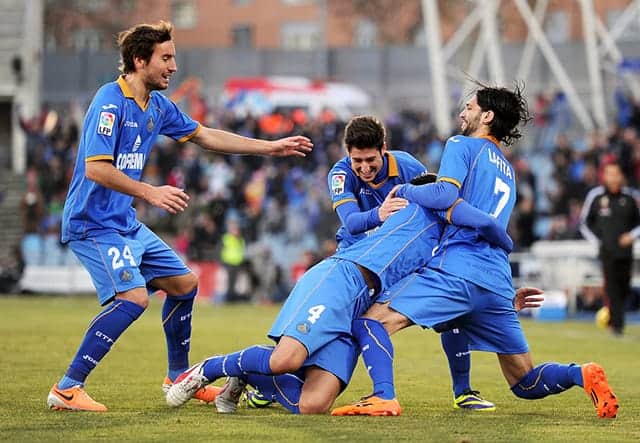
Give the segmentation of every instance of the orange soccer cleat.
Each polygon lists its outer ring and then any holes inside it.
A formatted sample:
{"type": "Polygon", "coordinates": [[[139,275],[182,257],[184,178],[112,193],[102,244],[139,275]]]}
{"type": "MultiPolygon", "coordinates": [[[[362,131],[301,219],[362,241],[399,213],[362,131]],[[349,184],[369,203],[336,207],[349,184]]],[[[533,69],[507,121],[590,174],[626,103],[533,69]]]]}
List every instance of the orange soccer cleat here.
{"type": "MultiPolygon", "coordinates": [[[[192,397],[201,401],[207,403],[213,402],[222,390],[223,388],[211,385],[207,385],[198,390],[192,397]]],[[[162,389],[165,395],[166,395],[169,390],[174,383],[166,376],[163,382],[162,389]]]]}
{"type": "Polygon", "coordinates": [[[371,395],[363,398],[355,403],[333,409],[331,413],[332,416],[353,416],[357,415],[378,416],[397,416],[401,415],[402,408],[396,398],[389,400],[383,399],[374,395],[371,395]]]}
{"type": "Polygon", "coordinates": [[[95,401],[86,393],[82,387],[78,385],[67,389],[59,389],[56,383],[54,384],[49,393],[47,400],[47,404],[49,408],[56,410],[82,411],[101,412],[106,412],[107,408],[102,404],[95,401]]]}
{"type": "Polygon", "coordinates": [[[597,411],[599,417],[604,418],[615,418],[619,407],[619,403],[608,382],[603,368],[598,363],[586,363],[581,366],[583,381],[583,388],[592,401],[597,411]]]}

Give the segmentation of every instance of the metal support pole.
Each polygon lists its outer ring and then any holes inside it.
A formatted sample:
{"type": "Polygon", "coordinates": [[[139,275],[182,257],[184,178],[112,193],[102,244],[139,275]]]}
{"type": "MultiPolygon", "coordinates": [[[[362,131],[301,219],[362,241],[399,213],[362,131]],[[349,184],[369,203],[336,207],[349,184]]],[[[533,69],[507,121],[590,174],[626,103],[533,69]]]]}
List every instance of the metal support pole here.
{"type": "Polygon", "coordinates": [[[607,125],[601,68],[597,50],[593,0],[580,0],[580,4],[582,12],[583,26],[583,35],[585,46],[591,93],[591,103],[594,119],[599,129],[606,129],[607,125]]]}
{"type": "Polygon", "coordinates": [[[429,52],[429,59],[431,75],[431,82],[433,98],[433,113],[438,133],[442,137],[448,137],[451,132],[450,105],[449,104],[449,92],[445,72],[445,60],[442,53],[441,36],[439,21],[439,13],[437,0],[422,0],[422,5],[425,30],[429,52]]]}
{"type": "Polygon", "coordinates": [[[585,130],[589,131],[593,130],[593,123],[578,95],[569,77],[564,69],[552,47],[534,16],[526,1],[527,0],[513,0],[515,5],[526,22],[530,32],[535,40],[560,86],[566,95],[570,106],[581,124],[585,130]]]}
{"type": "Polygon", "coordinates": [[[26,137],[19,123],[18,112],[25,118],[30,118],[40,112],[41,72],[41,64],[43,40],[43,9],[42,0],[25,0],[23,20],[24,28],[23,46],[21,52],[23,75],[23,81],[17,88],[12,115],[12,169],[14,173],[21,174],[25,172],[27,163],[26,144],[26,137]]]}
{"type": "MultiPolygon", "coordinates": [[[[528,81],[535,53],[536,46],[535,41],[530,31],[527,36],[525,44],[515,78],[522,81],[526,84],[528,81]]],[[[545,15],[548,2],[548,0],[538,0],[535,5],[534,15],[538,23],[542,23],[545,15]]]]}
{"type": "Polygon", "coordinates": [[[443,47],[443,54],[446,61],[450,60],[463,43],[464,41],[476,27],[482,18],[483,14],[481,5],[478,5],[465,19],[461,25],[458,28],[455,33],[443,47]]]}
{"type": "MultiPolygon", "coordinates": [[[[595,28],[599,38],[602,42],[605,53],[604,56],[608,53],[611,59],[612,63],[607,64],[603,63],[604,66],[615,75],[619,75],[618,68],[619,63],[623,60],[623,56],[615,41],[606,29],[599,17],[595,17],[595,28]]],[[[622,76],[626,82],[635,100],[640,100],[640,83],[636,77],[631,72],[623,72],[622,76]]]]}
{"type": "Polygon", "coordinates": [[[486,52],[488,60],[488,66],[491,80],[498,85],[504,85],[505,80],[504,67],[500,46],[500,36],[497,30],[496,18],[497,9],[501,0],[482,0],[483,18],[482,22],[484,39],[486,46],[486,52]]]}

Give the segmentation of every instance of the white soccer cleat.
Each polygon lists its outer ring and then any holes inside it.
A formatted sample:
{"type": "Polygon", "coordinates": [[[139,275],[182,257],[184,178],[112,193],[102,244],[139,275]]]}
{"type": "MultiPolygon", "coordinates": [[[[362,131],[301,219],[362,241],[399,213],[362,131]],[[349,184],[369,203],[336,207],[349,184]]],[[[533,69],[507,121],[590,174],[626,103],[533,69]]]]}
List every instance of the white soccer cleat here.
{"type": "Polygon", "coordinates": [[[166,393],[166,401],[169,406],[173,407],[177,407],[182,405],[188,401],[201,389],[211,382],[203,375],[203,370],[206,360],[193,366],[176,378],[173,384],[166,393]]]}
{"type": "Polygon", "coordinates": [[[246,382],[237,377],[228,377],[220,392],[214,401],[218,413],[232,413],[236,412],[238,404],[246,386],[246,382]]]}

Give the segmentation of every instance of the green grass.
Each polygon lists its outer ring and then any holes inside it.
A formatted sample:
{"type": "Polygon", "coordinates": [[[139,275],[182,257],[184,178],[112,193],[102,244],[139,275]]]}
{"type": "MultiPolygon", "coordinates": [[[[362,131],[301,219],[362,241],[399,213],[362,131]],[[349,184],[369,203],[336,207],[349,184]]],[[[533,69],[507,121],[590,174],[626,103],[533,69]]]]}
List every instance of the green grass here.
{"type": "MultiPolygon", "coordinates": [[[[411,328],[395,336],[397,391],[404,408],[402,417],[360,417],[294,416],[279,406],[256,411],[241,407],[236,415],[218,416],[212,407],[193,402],[177,410],[166,407],[160,388],[166,365],[164,338],[160,323],[160,302],[152,299],[151,307],[122,337],[89,379],[88,392],[110,408],[107,414],[54,412],[47,409],[45,403],[47,392],[65,370],[77,347],[87,324],[99,309],[94,297],[21,296],[0,298],[0,441],[212,441],[434,441],[443,442],[640,441],[640,326],[630,326],[624,339],[615,339],[589,323],[542,323],[523,321],[536,362],[600,361],[622,403],[617,420],[600,420],[583,390],[575,388],[563,394],[536,401],[519,400],[511,394],[502,376],[494,354],[473,353],[472,374],[473,386],[498,405],[495,413],[467,413],[452,410],[449,374],[438,338],[434,333],[411,328]]],[[[265,342],[264,335],[277,311],[275,307],[197,305],[191,351],[194,362],[215,353],[233,351],[251,344],[265,342]]],[[[369,381],[360,365],[350,387],[335,403],[341,405],[369,393],[369,381]]]]}

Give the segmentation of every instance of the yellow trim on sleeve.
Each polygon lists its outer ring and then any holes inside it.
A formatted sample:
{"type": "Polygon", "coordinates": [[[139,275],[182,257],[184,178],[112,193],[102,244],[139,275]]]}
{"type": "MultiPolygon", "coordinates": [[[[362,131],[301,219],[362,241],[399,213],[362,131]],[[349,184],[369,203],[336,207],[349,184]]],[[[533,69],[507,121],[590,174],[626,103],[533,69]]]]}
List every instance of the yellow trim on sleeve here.
{"type": "Polygon", "coordinates": [[[84,162],[99,161],[106,160],[113,161],[114,157],[111,155],[97,155],[95,156],[87,157],[84,162]]]}
{"type": "Polygon", "coordinates": [[[354,198],[346,198],[348,199],[343,199],[338,201],[333,204],[333,210],[334,210],[339,206],[347,202],[351,202],[349,201],[356,202],[357,204],[357,200],[354,198]]]}
{"type": "Polygon", "coordinates": [[[454,209],[459,203],[463,201],[463,199],[462,198],[458,198],[448,209],[446,215],[446,219],[448,223],[452,224],[451,217],[454,209]]]}
{"type": "Polygon", "coordinates": [[[179,142],[185,142],[189,140],[199,133],[202,127],[202,126],[199,122],[198,125],[196,129],[191,133],[177,140],[179,142]]]}
{"type": "Polygon", "coordinates": [[[456,187],[461,188],[461,183],[455,179],[448,177],[442,177],[437,180],[440,181],[447,182],[455,185],[456,187]]]}

